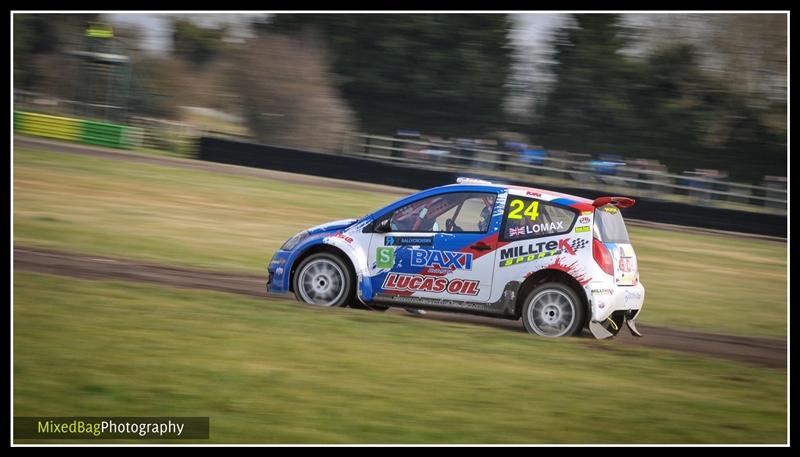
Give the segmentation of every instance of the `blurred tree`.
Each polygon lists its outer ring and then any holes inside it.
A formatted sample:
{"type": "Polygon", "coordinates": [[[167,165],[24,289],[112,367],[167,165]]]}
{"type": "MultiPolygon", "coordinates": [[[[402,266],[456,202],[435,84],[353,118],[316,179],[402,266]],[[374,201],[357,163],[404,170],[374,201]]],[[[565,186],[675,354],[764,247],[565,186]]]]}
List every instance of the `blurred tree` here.
{"type": "Polygon", "coordinates": [[[81,43],[88,23],[97,19],[98,14],[13,14],[14,30],[14,81],[16,89],[37,90],[42,81],[52,76],[54,72],[50,69],[37,65],[37,61],[42,61],[41,56],[61,53],[81,43]]]}
{"type": "Polygon", "coordinates": [[[644,58],[626,57],[623,51],[633,35],[620,25],[619,16],[604,14],[574,15],[575,25],[565,26],[555,34],[554,71],[557,80],[544,105],[540,121],[530,129],[550,148],[589,153],[614,152],[637,158],[657,159],[676,172],[696,168],[714,168],[728,171],[733,178],[757,182],[766,174],[786,174],[786,144],[779,132],[772,131],[762,120],[757,109],[747,102],[747,93],[734,91],[729,84],[704,69],[697,46],[679,41],[650,49],[644,58]]]}
{"type": "MultiPolygon", "coordinates": [[[[225,83],[230,91],[235,92],[242,104],[242,111],[250,129],[259,141],[274,145],[332,152],[341,150],[347,135],[355,129],[354,116],[340,95],[331,78],[325,48],[319,40],[309,36],[301,38],[273,33],[262,33],[231,53],[232,65],[224,73],[226,81],[220,81],[220,88],[225,83]]],[[[213,90],[214,95],[221,90],[213,90]]]]}
{"type": "Polygon", "coordinates": [[[175,56],[176,55],[196,65],[202,65],[212,60],[223,47],[223,38],[226,33],[226,26],[212,27],[204,27],[196,24],[190,20],[182,19],[175,19],[173,22],[173,43],[175,56]]]}
{"type": "Polygon", "coordinates": [[[555,35],[552,71],[556,79],[542,110],[541,121],[532,130],[555,147],[580,152],[616,152],[620,145],[620,138],[639,127],[634,105],[628,96],[627,89],[636,79],[635,68],[620,52],[627,43],[628,37],[617,15],[603,14],[573,15],[575,22],[559,29],[555,35]]]}
{"type": "MultiPolygon", "coordinates": [[[[306,29],[318,29],[333,52],[333,66],[338,84],[346,98],[357,112],[362,128],[369,132],[393,133],[399,128],[411,128],[447,135],[475,136],[504,127],[505,121],[502,106],[505,95],[505,85],[510,69],[511,52],[508,35],[511,25],[507,16],[498,14],[412,14],[392,15],[370,14],[277,14],[272,18],[271,29],[301,34],[306,29]]],[[[255,30],[270,30],[263,23],[255,30]]]]}

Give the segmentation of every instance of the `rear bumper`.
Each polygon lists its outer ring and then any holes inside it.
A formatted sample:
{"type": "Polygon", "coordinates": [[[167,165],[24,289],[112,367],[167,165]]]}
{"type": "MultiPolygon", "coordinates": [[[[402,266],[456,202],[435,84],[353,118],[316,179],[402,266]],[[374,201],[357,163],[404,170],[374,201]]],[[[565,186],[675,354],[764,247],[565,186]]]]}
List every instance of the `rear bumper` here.
{"type": "Polygon", "coordinates": [[[640,283],[634,286],[609,286],[604,283],[590,283],[587,292],[589,297],[592,314],[591,321],[596,322],[605,322],[614,313],[620,311],[638,311],[635,313],[625,313],[631,315],[638,316],[638,312],[642,309],[645,296],[645,291],[644,286],[640,283]]]}

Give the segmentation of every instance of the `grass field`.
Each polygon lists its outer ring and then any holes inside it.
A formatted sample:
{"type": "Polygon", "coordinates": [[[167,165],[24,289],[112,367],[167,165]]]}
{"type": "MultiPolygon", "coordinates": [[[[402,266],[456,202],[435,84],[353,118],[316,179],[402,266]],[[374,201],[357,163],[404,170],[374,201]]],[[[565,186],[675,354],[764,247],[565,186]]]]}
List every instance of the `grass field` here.
{"type": "Polygon", "coordinates": [[[95,282],[16,271],[14,279],[14,415],[210,416],[212,442],[323,443],[780,443],[786,442],[786,372],[685,354],[631,348],[588,339],[546,340],[480,326],[436,322],[348,309],[319,309],[288,302],[270,302],[219,293],[180,290],[127,283],[95,282]]]}
{"type": "MultiPolygon", "coordinates": [[[[16,148],[14,158],[14,243],[21,245],[32,245],[183,265],[262,274],[271,254],[291,235],[309,226],[335,219],[360,216],[401,197],[396,195],[292,184],[261,179],[16,148]]],[[[639,322],[738,334],[786,337],[786,243],[690,234],[643,228],[629,229],[640,263],[642,281],[647,288],[647,301],[639,322]]]]}

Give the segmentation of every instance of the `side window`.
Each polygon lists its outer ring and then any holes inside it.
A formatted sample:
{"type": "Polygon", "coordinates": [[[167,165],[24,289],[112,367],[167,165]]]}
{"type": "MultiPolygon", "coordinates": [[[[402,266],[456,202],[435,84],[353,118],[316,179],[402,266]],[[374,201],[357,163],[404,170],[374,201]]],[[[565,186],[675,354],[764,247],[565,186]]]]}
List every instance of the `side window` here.
{"type": "Polygon", "coordinates": [[[577,216],[577,211],[558,205],[551,204],[547,202],[527,197],[514,196],[510,195],[507,202],[500,239],[504,241],[514,241],[560,234],[570,232],[577,216]]]}
{"type": "Polygon", "coordinates": [[[416,232],[487,232],[496,198],[496,193],[459,192],[439,195],[420,200],[407,205],[396,210],[390,217],[391,231],[416,232]]]}

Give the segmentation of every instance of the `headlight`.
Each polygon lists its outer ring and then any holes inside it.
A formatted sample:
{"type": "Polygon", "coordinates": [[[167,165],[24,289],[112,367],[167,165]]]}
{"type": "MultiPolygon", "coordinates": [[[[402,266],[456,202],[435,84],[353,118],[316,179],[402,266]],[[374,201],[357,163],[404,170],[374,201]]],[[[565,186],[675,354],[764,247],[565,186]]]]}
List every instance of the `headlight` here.
{"type": "Polygon", "coordinates": [[[307,231],[303,231],[298,233],[285,242],[281,248],[281,250],[292,250],[302,241],[309,235],[307,231]]]}

